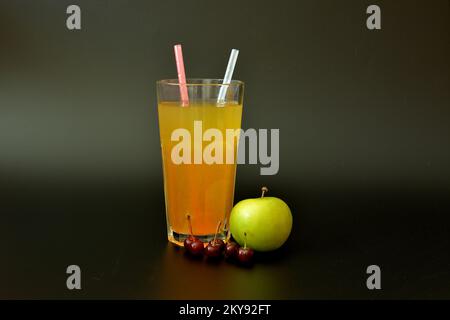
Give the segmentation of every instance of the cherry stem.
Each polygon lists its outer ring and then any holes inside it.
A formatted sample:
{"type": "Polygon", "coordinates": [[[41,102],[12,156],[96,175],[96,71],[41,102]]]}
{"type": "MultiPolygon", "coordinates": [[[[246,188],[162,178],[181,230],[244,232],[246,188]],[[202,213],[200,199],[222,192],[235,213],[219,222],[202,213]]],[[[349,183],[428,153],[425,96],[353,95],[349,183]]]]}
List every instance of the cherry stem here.
{"type": "Polygon", "coordinates": [[[193,233],[192,228],[191,218],[189,214],[187,214],[187,218],[189,226],[191,236],[193,237],[193,233]]]}
{"type": "Polygon", "coordinates": [[[247,234],[248,233],[244,232],[244,238],[245,236],[244,243],[244,249],[248,248],[247,247],[247,234]]]}
{"type": "Polygon", "coordinates": [[[220,220],[217,226],[215,235],[213,240],[213,244],[217,243],[216,242],[216,238],[219,231],[219,229],[222,223],[220,220]]]}
{"type": "Polygon", "coordinates": [[[268,193],[268,188],[264,186],[261,188],[262,193],[261,197],[262,199],[267,191],[268,193]]]}

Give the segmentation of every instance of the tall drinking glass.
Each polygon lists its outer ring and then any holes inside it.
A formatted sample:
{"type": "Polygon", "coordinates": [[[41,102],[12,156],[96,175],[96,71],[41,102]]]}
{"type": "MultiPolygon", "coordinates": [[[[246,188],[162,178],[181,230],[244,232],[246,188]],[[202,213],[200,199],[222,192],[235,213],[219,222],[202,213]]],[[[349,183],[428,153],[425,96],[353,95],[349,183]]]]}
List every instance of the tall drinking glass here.
{"type": "Polygon", "coordinates": [[[233,81],[227,85],[222,85],[222,80],[216,79],[188,79],[186,85],[189,98],[189,104],[182,103],[180,96],[180,85],[177,80],[162,80],[157,82],[158,113],[163,169],[166,217],[168,237],[169,241],[180,245],[191,233],[206,242],[213,239],[220,224],[217,235],[218,239],[227,239],[229,229],[228,222],[233,203],[239,133],[241,124],[244,84],[240,81],[233,81]],[[218,101],[219,91],[222,86],[226,89],[225,99],[218,101]]]}

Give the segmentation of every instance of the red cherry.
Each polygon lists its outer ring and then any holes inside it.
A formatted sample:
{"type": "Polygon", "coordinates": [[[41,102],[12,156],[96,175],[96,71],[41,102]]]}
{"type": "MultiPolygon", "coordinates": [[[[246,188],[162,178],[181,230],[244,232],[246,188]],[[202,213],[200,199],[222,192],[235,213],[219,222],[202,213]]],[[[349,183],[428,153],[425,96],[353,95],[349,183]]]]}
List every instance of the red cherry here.
{"type": "Polygon", "coordinates": [[[220,244],[217,243],[213,244],[210,242],[207,246],[204,251],[205,255],[209,258],[215,258],[220,257],[222,251],[221,248],[220,244]]]}
{"type": "Polygon", "coordinates": [[[226,246],[224,241],[220,239],[215,239],[214,241],[214,239],[209,242],[209,244],[210,244],[214,246],[218,246],[220,250],[221,251],[225,249],[225,245],[226,246]]]}
{"type": "Polygon", "coordinates": [[[183,242],[185,248],[186,248],[190,247],[194,240],[197,240],[197,238],[193,236],[189,236],[184,240],[184,244],[183,242]]]}
{"type": "Polygon", "coordinates": [[[202,255],[204,248],[203,242],[202,242],[198,239],[194,239],[190,245],[191,246],[186,247],[187,251],[192,255],[194,256],[198,256],[202,255]]]}
{"type": "Polygon", "coordinates": [[[250,264],[252,261],[254,253],[253,249],[246,247],[240,247],[238,251],[238,255],[237,257],[240,263],[241,262],[243,264],[250,264]]]}
{"type": "Polygon", "coordinates": [[[226,244],[225,253],[225,257],[230,259],[234,259],[237,258],[239,247],[239,245],[235,242],[229,242],[226,244]]]}
{"type": "Polygon", "coordinates": [[[202,241],[193,235],[191,219],[190,215],[189,214],[185,217],[187,218],[190,232],[190,234],[184,241],[184,246],[187,251],[191,254],[195,256],[198,256],[202,254],[204,246],[202,241]]]}
{"type": "Polygon", "coordinates": [[[216,258],[220,256],[225,246],[225,244],[223,240],[217,238],[218,233],[222,222],[220,221],[219,221],[217,226],[215,235],[213,239],[208,244],[204,251],[206,256],[210,258],[216,258]]]}

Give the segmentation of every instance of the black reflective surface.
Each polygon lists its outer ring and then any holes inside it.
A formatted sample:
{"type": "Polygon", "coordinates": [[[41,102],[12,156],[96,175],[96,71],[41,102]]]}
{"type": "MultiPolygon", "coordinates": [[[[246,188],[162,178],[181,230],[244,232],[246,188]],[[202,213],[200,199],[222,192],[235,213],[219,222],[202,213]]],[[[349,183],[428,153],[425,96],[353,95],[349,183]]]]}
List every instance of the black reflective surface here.
{"type": "Polygon", "coordinates": [[[66,9],[73,1],[10,1],[0,1],[0,298],[220,298],[224,299],[377,298],[450,298],[450,182],[449,1],[386,1],[381,3],[382,30],[370,31],[366,28],[366,1],[278,1],[271,4],[254,0],[205,1],[76,1],[82,11],[82,31],[69,31],[66,27],[66,9]],[[189,259],[167,243],[156,102],[155,81],[176,76],[172,45],[182,42],[188,78],[222,78],[231,47],[241,49],[233,78],[245,81],[243,128],[280,129],[280,170],[276,176],[260,176],[260,166],[243,165],[238,168],[235,201],[258,196],[261,185],[269,186],[269,194],[286,200],[295,215],[292,236],[280,251],[258,257],[253,269],[241,268],[224,262],[213,264],[189,259]],[[78,264],[82,271],[82,291],[70,291],[66,289],[67,265],[78,264]],[[366,290],[366,267],[372,264],[380,265],[382,291],[366,290]],[[224,17],[231,17],[224,29],[224,17]]]}
{"type": "Polygon", "coordinates": [[[427,192],[386,190],[318,190],[314,191],[290,190],[283,191],[294,213],[294,226],[291,237],[281,250],[267,254],[259,254],[253,268],[244,268],[222,261],[215,263],[190,258],[180,249],[166,242],[162,194],[148,184],[133,188],[92,187],[81,190],[80,186],[75,186],[70,190],[32,190],[20,189],[21,207],[3,205],[1,279],[0,298],[57,298],[236,299],[361,298],[450,298],[450,279],[449,200],[447,194],[427,192]],[[82,291],[67,291],[65,268],[72,264],[80,265],[82,272],[82,291]],[[366,287],[366,267],[372,264],[380,265],[382,273],[382,291],[369,291],[366,287]]]}

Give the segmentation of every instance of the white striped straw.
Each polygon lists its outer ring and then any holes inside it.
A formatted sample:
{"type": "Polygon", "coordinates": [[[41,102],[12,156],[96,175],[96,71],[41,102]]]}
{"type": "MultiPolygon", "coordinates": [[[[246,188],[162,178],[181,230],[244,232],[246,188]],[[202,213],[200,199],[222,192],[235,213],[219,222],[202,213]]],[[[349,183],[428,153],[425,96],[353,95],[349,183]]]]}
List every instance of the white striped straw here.
{"type": "Polygon", "coordinates": [[[240,50],[234,49],[232,49],[229,59],[222,85],[220,89],[217,102],[220,103],[224,103],[225,101],[226,94],[228,87],[231,82],[232,77],[236,63],[239,51],[240,50]]]}

